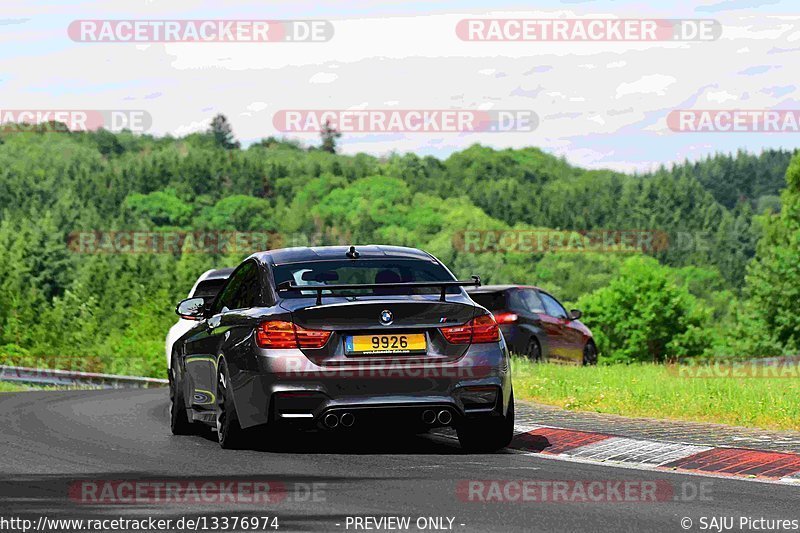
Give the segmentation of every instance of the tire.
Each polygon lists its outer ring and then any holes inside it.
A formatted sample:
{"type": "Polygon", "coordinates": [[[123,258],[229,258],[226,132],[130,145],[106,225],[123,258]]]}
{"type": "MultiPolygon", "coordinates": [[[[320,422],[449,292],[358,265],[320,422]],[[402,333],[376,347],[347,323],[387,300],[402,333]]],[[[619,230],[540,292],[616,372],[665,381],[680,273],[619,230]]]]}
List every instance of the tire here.
{"type": "Polygon", "coordinates": [[[584,347],[583,352],[583,366],[593,366],[597,364],[598,354],[596,346],[593,341],[589,340],[584,347]]]}
{"type": "Polygon", "coordinates": [[[474,453],[487,453],[500,450],[508,446],[513,436],[514,430],[514,399],[512,390],[507,414],[502,417],[476,421],[466,421],[457,428],[458,440],[463,450],[474,453]]]}
{"type": "Polygon", "coordinates": [[[170,419],[170,428],[173,435],[191,435],[195,433],[196,426],[189,420],[185,405],[183,389],[177,381],[175,368],[177,363],[173,357],[169,374],[170,419]]]}
{"type": "Polygon", "coordinates": [[[216,424],[218,441],[222,449],[238,449],[242,447],[244,443],[244,432],[239,423],[233,400],[229,377],[224,361],[220,361],[217,375],[216,394],[216,424]]]}
{"type": "Polygon", "coordinates": [[[541,347],[540,343],[538,341],[534,336],[529,341],[525,352],[527,358],[534,362],[543,362],[541,347]]]}

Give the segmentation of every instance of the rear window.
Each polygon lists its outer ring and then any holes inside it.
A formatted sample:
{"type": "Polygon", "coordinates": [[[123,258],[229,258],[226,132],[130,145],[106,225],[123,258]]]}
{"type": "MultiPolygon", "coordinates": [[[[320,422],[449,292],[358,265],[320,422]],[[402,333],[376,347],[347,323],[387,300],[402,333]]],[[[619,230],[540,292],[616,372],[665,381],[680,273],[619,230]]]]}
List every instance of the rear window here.
{"type": "MultiPolygon", "coordinates": [[[[437,263],[425,261],[401,259],[360,259],[356,260],[302,262],[274,266],[273,274],[276,287],[287,280],[299,286],[316,286],[350,284],[387,284],[396,283],[450,281],[454,280],[447,270],[437,263]]],[[[374,289],[360,289],[336,291],[336,295],[343,296],[430,294],[440,294],[440,288],[418,288],[411,291],[389,287],[374,289]]],[[[295,298],[312,296],[317,294],[313,291],[280,291],[282,298],[295,298]]],[[[449,287],[446,293],[457,294],[461,292],[458,287],[449,287]]]]}
{"type": "Polygon", "coordinates": [[[503,292],[488,292],[476,293],[472,292],[469,293],[472,300],[488,310],[491,311],[501,310],[506,308],[506,304],[504,294],[503,292]]]}

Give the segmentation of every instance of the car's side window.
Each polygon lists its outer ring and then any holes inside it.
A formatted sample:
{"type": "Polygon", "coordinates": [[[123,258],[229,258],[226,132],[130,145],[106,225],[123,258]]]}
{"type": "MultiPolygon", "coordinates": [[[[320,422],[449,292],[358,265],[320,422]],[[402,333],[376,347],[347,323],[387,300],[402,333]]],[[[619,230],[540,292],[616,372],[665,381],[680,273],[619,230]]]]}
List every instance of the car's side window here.
{"type": "Polygon", "coordinates": [[[250,263],[245,266],[246,272],[235,295],[232,309],[246,309],[256,306],[260,301],[261,292],[260,287],[260,282],[258,273],[258,269],[254,263],[250,263]]]}
{"type": "Polygon", "coordinates": [[[519,312],[528,310],[522,296],[523,290],[510,290],[507,296],[508,302],[508,306],[509,310],[519,312]]]}
{"type": "Polygon", "coordinates": [[[562,305],[554,298],[548,294],[540,291],[539,295],[545,308],[545,312],[549,315],[556,318],[562,318],[566,319],[568,315],[566,311],[562,305]]]}
{"type": "Polygon", "coordinates": [[[530,289],[522,290],[522,298],[524,302],[525,306],[530,312],[538,314],[546,312],[542,302],[535,290],[530,289]]]}
{"type": "Polygon", "coordinates": [[[212,309],[212,314],[217,314],[225,310],[236,309],[238,304],[238,299],[241,287],[248,274],[255,266],[251,263],[247,263],[233,273],[226,286],[216,299],[212,309]]]}
{"type": "Polygon", "coordinates": [[[534,289],[518,289],[509,292],[509,309],[519,311],[525,311],[537,314],[546,312],[542,302],[534,289]]]}

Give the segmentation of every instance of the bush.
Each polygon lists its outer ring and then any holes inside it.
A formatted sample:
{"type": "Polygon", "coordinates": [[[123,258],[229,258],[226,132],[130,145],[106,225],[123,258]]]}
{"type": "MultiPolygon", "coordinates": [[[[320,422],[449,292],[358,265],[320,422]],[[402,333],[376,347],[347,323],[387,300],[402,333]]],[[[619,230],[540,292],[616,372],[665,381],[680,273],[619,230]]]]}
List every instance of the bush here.
{"type": "Polygon", "coordinates": [[[711,345],[711,336],[707,335],[702,326],[710,320],[711,311],[690,294],[687,288],[676,283],[669,268],[660,265],[655,259],[637,256],[626,260],[617,276],[607,286],[581,298],[577,304],[584,310],[584,321],[593,331],[598,348],[607,361],[618,362],[647,361],[659,362],[700,355],[711,345]]]}

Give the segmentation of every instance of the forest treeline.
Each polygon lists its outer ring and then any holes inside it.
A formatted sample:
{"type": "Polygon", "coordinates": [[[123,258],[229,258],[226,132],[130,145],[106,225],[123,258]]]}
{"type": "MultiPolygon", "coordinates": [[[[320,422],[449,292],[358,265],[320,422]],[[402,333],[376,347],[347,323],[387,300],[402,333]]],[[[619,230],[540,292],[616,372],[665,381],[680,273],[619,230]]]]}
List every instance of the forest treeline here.
{"type": "Polygon", "coordinates": [[[0,132],[0,360],[13,364],[43,364],[154,376],[164,376],[163,338],[175,318],[173,308],[204,269],[236,265],[247,253],[80,253],[67,244],[76,232],[125,230],[265,232],[281,236],[280,242],[292,245],[382,243],[420,247],[436,255],[460,276],[479,274],[486,283],[521,283],[541,285],[584,312],[586,323],[595,329],[603,361],[672,360],[687,357],[755,357],[796,352],[800,343],[799,321],[791,311],[800,288],[800,161],[786,150],[716,155],[698,162],[686,162],[641,175],[579,168],[536,148],[498,150],[476,144],[443,160],[406,153],[377,158],[366,154],[342,155],[270,137],[243,149],[229,134],[211,131],[178,138],[100,131],[94,132],[0,132]],[[455,236],[467,230],[637,230],[657,231],[668,236],[667,245],[642,252],[465,250],[455,236]]]}

